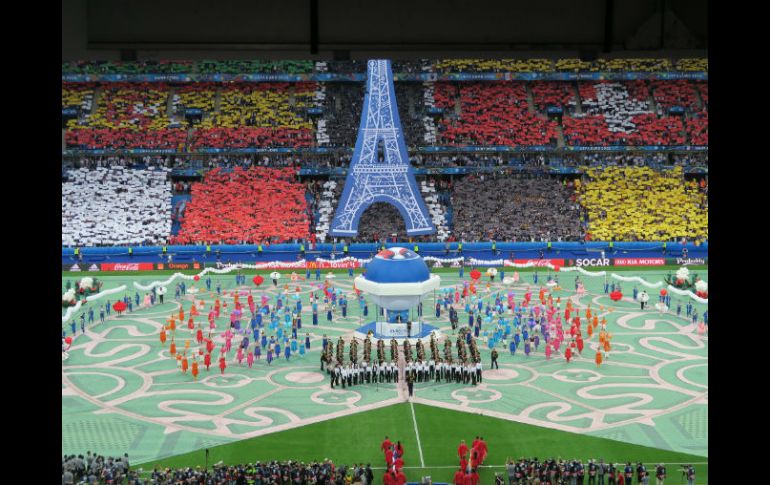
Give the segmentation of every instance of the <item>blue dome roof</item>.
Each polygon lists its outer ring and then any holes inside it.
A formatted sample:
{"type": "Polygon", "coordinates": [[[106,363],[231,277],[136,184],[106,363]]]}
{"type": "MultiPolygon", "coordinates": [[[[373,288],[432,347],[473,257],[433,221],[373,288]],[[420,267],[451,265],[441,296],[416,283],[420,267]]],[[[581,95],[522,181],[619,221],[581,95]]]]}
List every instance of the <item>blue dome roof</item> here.
{"type": "Polygon", "coordinates": [[[430,278],[430,272],[426,264],[422,258],[412,251],[405,248],[397,247],[393,247],[379,252],[367,265],[366,268],[365,279],[379,283],[416,283],[425,281],[430,278]]]}

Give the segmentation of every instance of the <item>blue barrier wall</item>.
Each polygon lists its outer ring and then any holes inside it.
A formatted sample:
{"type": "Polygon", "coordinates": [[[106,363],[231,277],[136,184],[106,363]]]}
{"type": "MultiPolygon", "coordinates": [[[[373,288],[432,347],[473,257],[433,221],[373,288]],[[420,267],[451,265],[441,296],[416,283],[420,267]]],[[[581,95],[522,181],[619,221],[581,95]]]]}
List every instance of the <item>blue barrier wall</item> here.
{"type": "MultiPolygon", "coordinates": [[[[511,258],[511,252],[514,259],[537,259],[542,249],[545,258],[576,259],[601,257],[602,250],[608,258],[634,257],[639,258],[665,257],[674,258],[682,256],[682,251],[686,246],[689,258],[708,258],[708,242],[696,246],[693,242],[685,244],[668,242],[664,254],[662,242],[615,242],[611,250],[608,242],[552,242],[550,251],[545,242],[501,242],[496,244],[496,252],[492,252],[492,244],[487,242],[463,243],[462,254],[458,250],[458,243],[450,243],[448,253],[446,243],[417,243],[420,255],[446,258],[462,256],[484,260],[511,258]]],[[[167,250],[175,262],[192,262],[213,263],[217,261],[246,263],[276,261],[295,261],[301,257],[299,244],[276,244],[264,247],[260,255],[257,245],[211,245],[211,252],[206,252],[206,246],[168,246],[167,250]]],[[[81,248],[82,263],[167,262],[160,246],[133,246],[133,255],[129,255],[127,247],[91,247],[81,248]]],[[[336,260],[344,257],[343,244],[319,244],[312,250],[308,247],[304,258],[311,261],[320,258],[331,259],[333,253],[336,260]]],[[[348,255],[358,258],[368,258],[377,252],[378,246],[373,243],[363,244],[350,244],[348,255]]],[[[62,248],[62,264],[81,262],[74,254],[74,248],[62,248]]],[[[398,243],[385,243],[386,247],[401,246],[413,249],[415,243],[402,242],[398,243]]]]}

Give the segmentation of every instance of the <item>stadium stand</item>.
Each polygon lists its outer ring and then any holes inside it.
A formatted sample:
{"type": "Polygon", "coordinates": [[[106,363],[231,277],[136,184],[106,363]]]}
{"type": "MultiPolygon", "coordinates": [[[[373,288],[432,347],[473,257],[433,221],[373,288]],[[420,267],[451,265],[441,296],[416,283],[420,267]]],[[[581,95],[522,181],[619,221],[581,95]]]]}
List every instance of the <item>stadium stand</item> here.
{"type": "Polygon", "coordinates": [[[191,191],[192,197],[181,220],[182,226],[178,235],[172,238],[173,244],[184,244],[210,242],[220,242],[230,244],[281,242],[308,238],[310,223],[305,195],[305,186],[295,181],[296,170],[291,168],[282,169],[258,167],[244,169],[237,167],[232,170],[214,169],[207,173],[202,183],[193,184],[191,191]]]}
{"type": "Polygon", "coordinates": [[[439,241],[445,241],[449,236],[449,231],[446,213],[446,209],[442,203],[437,192],[435,182],[423,180],[420,183],[420,190],[427,208],[437,232],[435,238],[439,241]]]}
{"type": "Polygon", "coordinates": [[[694,115],[687,120],[687,131],[690,145],[708,145],[708,111],[704,111],[692,114],[694,115]]]}
{"type": "MultiPolygon", "coordinates": [[[[510,72],[588,72],[609,71],[662,72],[675,71],[708,72],[708,58],[656,59],[599,59],[591,62],[573,58],[555,60],[545,59],[490,59],[393,60],[393,72],[413,73],[510,72]]],[[[244,60],[159,61],[144,60],[129,62],[107,61],[76,61],[62,63],[62,73],[66,75],[133,74],[262,74],[358,73],[367,71],[365,62],[359,60],[337,61],[286,60],[280,61],[244,60]]]]}
{"type": "Polygon", "coordinates": [[[563,108],[566,112],[570,112],[576,104],[576,95],[573,83],[555,81],[551,82],[536,81],[528,84],[531,91],[536,109],[541,112],[545,112],[547,107],[558,107],[563,108]]]}
{"type": "Polygon", "coordinates": [[[328,145],[334,147],[350,147],[354,146],[360,121],[363,104],[365,87],[363,83],[326,83],[326,98],[324,106],[324,118],[329,136],[328,145]]]}
{"type": "Polygon", "coordinates": [[[187,135],[184,130],[169,128],[172,120],[166,113],[170,87],[161,83],[143,83],[139,84],[117,83],[108,83],[99,86],[100,93],[95,112],[67,122],[67,132],[65,136],[67,146],[92,149],[111,148],[144,148],[183,149],[187,135]]]}
{"type": "Polygon", "coordinates": [[[608,167],[588,169],[584,177],[588,182],[578,184],[579,201],[587,213],[590,238],[596,240],[655,241],[683,238],[708,238],[708,213],[707,182],[702,189],[695,181],[684,181],[681,167],[659,172],[647,167],[608,167]]]}
{"type": "Polygon", "coordinates": [[[676,70],[683,71],[708,71],[708,58],[684,58],[678,60],[675,62],[676,70]]]}
{"type": "Polygon", "coordinates": [[[333,180],[327,180],[319,187],[320,184],[312,181],[308,184],[308,188],[313,194],[313,201],[311,209],[314,216],[316,240],[320,242],[326,242],[327,234],[337,206],[337,202],[344,186],[345,185],[333,180]],[[316,187],[321,189],[317,191],[316,187]]]}
{"type": "Polygon", "coordinates": [[[102,167],[91,170],[84,168],[68,172],[68,181],[62,184],[62,244],[66,246],[80,246],[165,243],[171,229],[171,185],[167,178],[169,169],[143,170],[133,170],[114,165],[108,168],[102,167]]]}
{"type": "Polygon", "coordinates": [[[582,211],[577,203],[572,189],[556,179],[551,178],[482,176],[468,176],[455,181],[451,199],[454,215],[454,236],[467,241],[493,239],[499,241],[574,241],[582,239],[583,233],[580,223],[582,211]]]}
{"type": "Polygon", "coordinates": [[[389,240],[394,237],[400,241],[408,240],[405,223],[399,212],[393,205],[382,202],[371,204],[362,214],[359,223],[358,235],[352,240],[356,242],[365,242],[389,240]]]}
{"type": "Polygon", "coordinates": [[[440,144],[457,145],[556,145],[556,124],[528,111],[527,93],[524,83],[515,82],[459,83],[458,84],[438,82],[435,87],[435,103],[437,107],[444,109],[444,118],[439,121],[440,144]]]}
{"type": "Polygon", "coordinates": [[[75,61],[62,63],[62,73],[67,74],[169,74],[187,73],[192,72],[194,65],[194,61],[178,61],[164,60],[160,61],[148,60],[124,62],[118,61],[75,61]]]}
{"type": "Polygon", "coordinates": [[[176,86],[172,98],[172,112],[179,117],[184,117],[185,110],[194,109],[201,109],[203,117],[211,114],[214,109],[215,102],[218,86],[213,83],[193,83],[176,86]]]}
{"type": "Polygon", "coordinates": [[[681,107],[688,111],[693,111],[698,109],[698,100],[695,86],[690,82],[685,80],[663,81],[652,80],[650,84],[658,110],[658,115],[665,115],[672,107],[681,107]]]}
{"type": "Polygon", "coordinates": [[[311,107],[316,88],[315,83],[258,83],[256,84],[231,84],[223,87],[220,94],[221,98],[219,112],[203,120],[200,128],[194,132],[191,149],[206,147],[217,148],[240,148],[274,146],[306,147],[313,144],[313,125],[307,118],[306,109],[311,107]]]}
{"type": "Polygon", "coordinates": [[[549,59],[525,59],[521,60],[511,59],[447,59],[436,61],[433,67],[436,72],[550,72],[554,70],[553,61],[549,59]]]}
{"type": "Polygon", "coordinates": [[[617,72],[627,71],[632,72],[649,72],[668,71],[672,70],[672,63],[670,59],[658,58],[660,59],[648,58],[633,58],[629,59],[599,59],[594,62],[598,71],[617,72]]]}
{"type": "Polygon", "coordinates": [[[89,83],[75,84],[77,83],[62,83],[62,109],[69,108],[75,108],[79,110],[79,112],[85,114],[91,112],[95,86],[89,83]]]}

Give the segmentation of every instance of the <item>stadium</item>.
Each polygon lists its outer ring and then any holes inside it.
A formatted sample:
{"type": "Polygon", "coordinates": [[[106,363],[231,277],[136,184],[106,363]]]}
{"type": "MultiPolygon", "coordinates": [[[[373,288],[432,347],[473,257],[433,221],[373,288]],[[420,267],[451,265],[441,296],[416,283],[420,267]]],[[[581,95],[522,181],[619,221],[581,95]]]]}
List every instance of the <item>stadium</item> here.
{"type": "Polygon", "coordinates": [[[288,11],[242,1],[178,3],[117,2],[109,8],[90,0],[63,3],[61,94],[62,483],[190,484],[357,483],[516,484],[708,484],[708,61],[705,13],[678,2],[558,2],[558,14],[523,1],[497,8],[501,18],[493,21],[472,9],[422,18],[422,8],[398,1],[389,7],[416,16],[399,20],[384,12],[378,24],[352,2],[289,2],[306,24],[283,27],[288,11]],[[577,14],[589,19],[580,29],[564,27],[577,14]],[[463,30],[465,47],[441,33],[463,30]],[[417,38],[406,32],[417,24],[423,30],[417,38]]]}

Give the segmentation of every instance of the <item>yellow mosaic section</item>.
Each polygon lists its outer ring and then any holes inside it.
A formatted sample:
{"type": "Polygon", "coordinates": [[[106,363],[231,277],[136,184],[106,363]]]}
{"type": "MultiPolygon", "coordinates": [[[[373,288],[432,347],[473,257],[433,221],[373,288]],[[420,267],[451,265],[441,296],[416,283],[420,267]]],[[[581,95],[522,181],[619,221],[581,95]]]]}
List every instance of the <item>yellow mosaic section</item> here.
{"type": "Polygon", "coordinates": [[[435,69],[454,72],[479,72],[492,71],[515,72],[534,72],[536,71],[545,72],[553,70],[553,61],[549,59],[526,59],[522,60],[506,59],[447,59],[438,61],[435,65],[435,69]]]}
{"type": "Polygon", "coordinates": [[[92,87],[85,85],[62,84],[62,107],[69,107],[76,106],[80,107],[83,103],[87,95],[93,95],[94,91],[92,87]]]}
{"type": "Polygon", "coordinates": [[[611,167],[604,169],[587,169],[586,174],[590,181],[576,186],[581,204],[586,208],[589,218],[588,231],[594,240],[611,240],[613,236],[618,240],[669,240],[673,238],[708,238],[708,203],[706,195],[700,191],[695,181],[685,181],[680,167],[660,172],[644,167],[611,167]]]}
{"type": "Polygon", "coordinates": [[[67,128],[72,129],[103,129],[140,131],[141,130],[158,130],[168,128],[170,121],[166,113],[169,90],[164,87],[157,89],[145,86],[139,86],[130,88],[122,87],[103,88],[96,111],[89,119],[87,123],[78,124],[76,120],[69,120],[67,128]]]}
{"type": "Polygon", "coordinates": [[[244,126],[275,128],[279,127],[295,129],[312,129],[312,122],[304,119],[301,114],[308,108],[313,106],[314,87],[297,84],[286,88],[282,88],[275,85],[259,85],[249,86],[245,88],[225,89],[221,92],[220,113],[206,119],[201,123],[201,128],[212,128],[219,127],[232,128],[244,126]],[[293,105],[290,101],[293,96],[293,105]]]}

